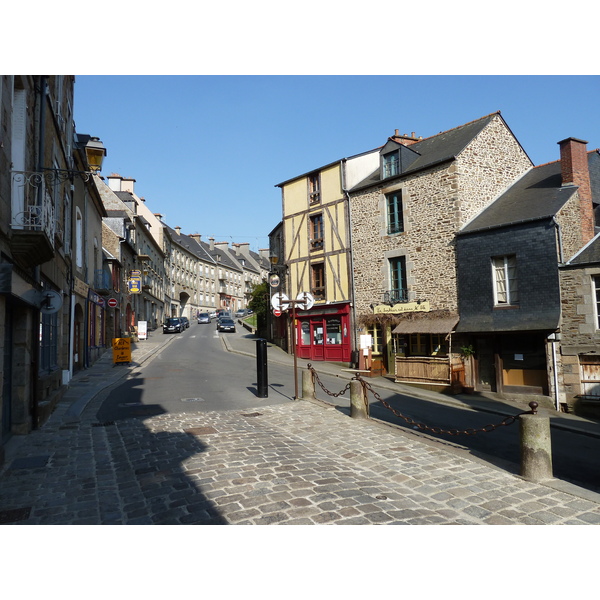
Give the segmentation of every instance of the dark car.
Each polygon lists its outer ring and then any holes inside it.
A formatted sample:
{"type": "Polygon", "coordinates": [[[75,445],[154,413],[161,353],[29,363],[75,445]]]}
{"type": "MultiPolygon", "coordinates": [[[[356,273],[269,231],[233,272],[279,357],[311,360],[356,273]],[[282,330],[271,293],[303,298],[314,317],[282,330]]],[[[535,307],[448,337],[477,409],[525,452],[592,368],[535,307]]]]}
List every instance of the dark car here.
{"type": "Polygon", "coordinates": [[[230,318],[226,318],[224,317],[219,320],[217,327],[217,331],[230,332],[235,332],[236,330],[235,322],[230,318]]]}
{"type": "Polygon", "coordinates": [[[209,313],[200,313],[198,316],[198,324],[209,323],[211,322],[211,317],[209,313]]]}
{"type": "Polygon", "coordinates": [[[190,325],[188,317],[183,316],[179,318],[182,320],[184,327],[185,328],[189,328],[190,325]]]}
{"type": "Polygon", "coordinates": [[[167,318],[163,326],[163,333],[177,333],[182,332],[185,328],[183,321],[178,316],[173,318],[167,318]]]}

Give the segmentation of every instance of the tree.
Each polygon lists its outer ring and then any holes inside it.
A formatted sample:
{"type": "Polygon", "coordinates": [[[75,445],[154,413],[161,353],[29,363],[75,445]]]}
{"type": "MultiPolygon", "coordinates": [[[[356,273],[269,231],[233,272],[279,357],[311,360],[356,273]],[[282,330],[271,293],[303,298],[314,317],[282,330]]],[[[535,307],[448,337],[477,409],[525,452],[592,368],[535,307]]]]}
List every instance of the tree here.
{"type": "Polygon", "coordinates": [[[248,304],[249,308],[253,311],[257,319],[257,331],[258,335],[265,337],[267,333],[267,328],[269,308],[269,287],[268,282],[264,281],[259,284],[255,285],[251,292],[251,299],[248,304]]]}

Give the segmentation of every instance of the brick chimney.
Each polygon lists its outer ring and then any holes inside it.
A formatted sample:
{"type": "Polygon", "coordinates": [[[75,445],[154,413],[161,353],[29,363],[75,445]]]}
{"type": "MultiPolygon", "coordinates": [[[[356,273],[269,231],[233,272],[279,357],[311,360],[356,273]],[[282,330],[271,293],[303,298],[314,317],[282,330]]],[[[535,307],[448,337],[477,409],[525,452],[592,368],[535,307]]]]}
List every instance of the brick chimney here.
{"type": "Polygon", "coordinates": [[[580,210],[582,242],[584,245],[593,238],[595,232],[594,227],[595,223],[586,145],[587,141],[571,137],[558,142],[560,149],[561,173],[563,186],[577,186],[580,203],[580,210]]]}
{"type": "Polygon", "coordinates": [[[404,134],[400,135],[397,128],[394,135],[390,139],[398,143],[402,144],[406,146],[413,144],[422,140],[422,137],[417,138],[415,132],[412,132],[410,136],[408,134],[404,134]]]}

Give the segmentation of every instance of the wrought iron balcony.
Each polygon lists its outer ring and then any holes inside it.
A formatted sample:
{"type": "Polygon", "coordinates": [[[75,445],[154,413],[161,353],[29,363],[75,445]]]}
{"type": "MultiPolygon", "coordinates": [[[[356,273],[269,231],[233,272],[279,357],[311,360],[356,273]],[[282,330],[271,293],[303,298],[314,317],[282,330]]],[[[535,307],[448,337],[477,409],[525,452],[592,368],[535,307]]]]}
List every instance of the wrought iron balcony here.
{"type": "Polygon", "coordinates": [[[60,180],[54,171],[38,172],[12,171],[12,216],[10,224],[11,230],[11,249],[14,256],[23,262],[31,266],[39,265],[53,258],[57,244],[62,244],[62,229],[57,221],[57,214],[50,191],[51,187],[60,180]]]}
{"type": "Polygon", "coordinates": [[[107,271],[99,269],[95,271],[94,278],[94,288],[96,292],[102,295],[105,295],[111,292],[112,287],[112,283],[111,274],[107,271]]]}
{"type": "Polygon", "coordinates": [[[404,289],[395,289],[384,292],[383,299],[384,304],[394,305],[400,303],[408,303],[408,290],[404,289]]]}

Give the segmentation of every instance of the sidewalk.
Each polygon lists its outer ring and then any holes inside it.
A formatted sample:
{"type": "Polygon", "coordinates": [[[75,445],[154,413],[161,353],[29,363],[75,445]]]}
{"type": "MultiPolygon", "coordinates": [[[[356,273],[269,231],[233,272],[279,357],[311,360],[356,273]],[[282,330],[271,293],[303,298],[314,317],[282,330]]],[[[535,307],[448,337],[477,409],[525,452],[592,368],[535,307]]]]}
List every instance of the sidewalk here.
{"type": "MultiPolygon", "coordinates": [[[[414,386],[394,382],[392,377],[381,377],[367,378],[368,382],[375,386],[430,401],[460,408],[469,408],[505,417],[515,415],[530,409],[526,402],[518,401],[518,395],[515,399],[505,398],[500,400],[486,397],[480,394],[460,394],[452,396],[431,391],[414,386]]],[[[569,413],[560,413],[555,410],[539,407],[538,413],[550,417],[551,427],[568,430],[600,438],[600,423],[596,420],[583,418],[569,413]]],[[[229,351],[252,356],[256,356],[256,343],[257,337],[248,332],[235,337],[231,336],[223,336],[224,343],[229,351]]],[[[318,372],[350,380],[353,374],[344,370],[344,366],[334,363],[312,361],[312,367],[318,372]]],[[[293,356],[286,353],[279,347],[269,343],[267,347],[268,360],[293,367],[293,356]]],[[[305,368],[311,361],[297,359],[298,369],[305,368]]]]}
{"type": "MultiPolygon", "coordinates": [[[[260,404],[253,410],[164,415],[99,424],[95,416],[103,396],[98,394],[152,358],[176,337],[156,333],[134,346],[131,365],[114,365],[108,352],[90,369],[76,375],[59,406],[44,426],[28,435],[11,440],[0,476],[0,524],[600,524],[600,496],[556,479],[537,485],[489,464],[459,449],[379,422],[352,419],[343,411],[323,403],[298,400],[276,406],[260,404]]],[[[228,350],[255,355],[256,340],[251,335],[221,335],[228,350]]],[[[271,345],[268,359],[292,365],[294,359],[271,345]]],[[[319,370],[339,370],[339,366],[319,364],[319,370]]]]}

